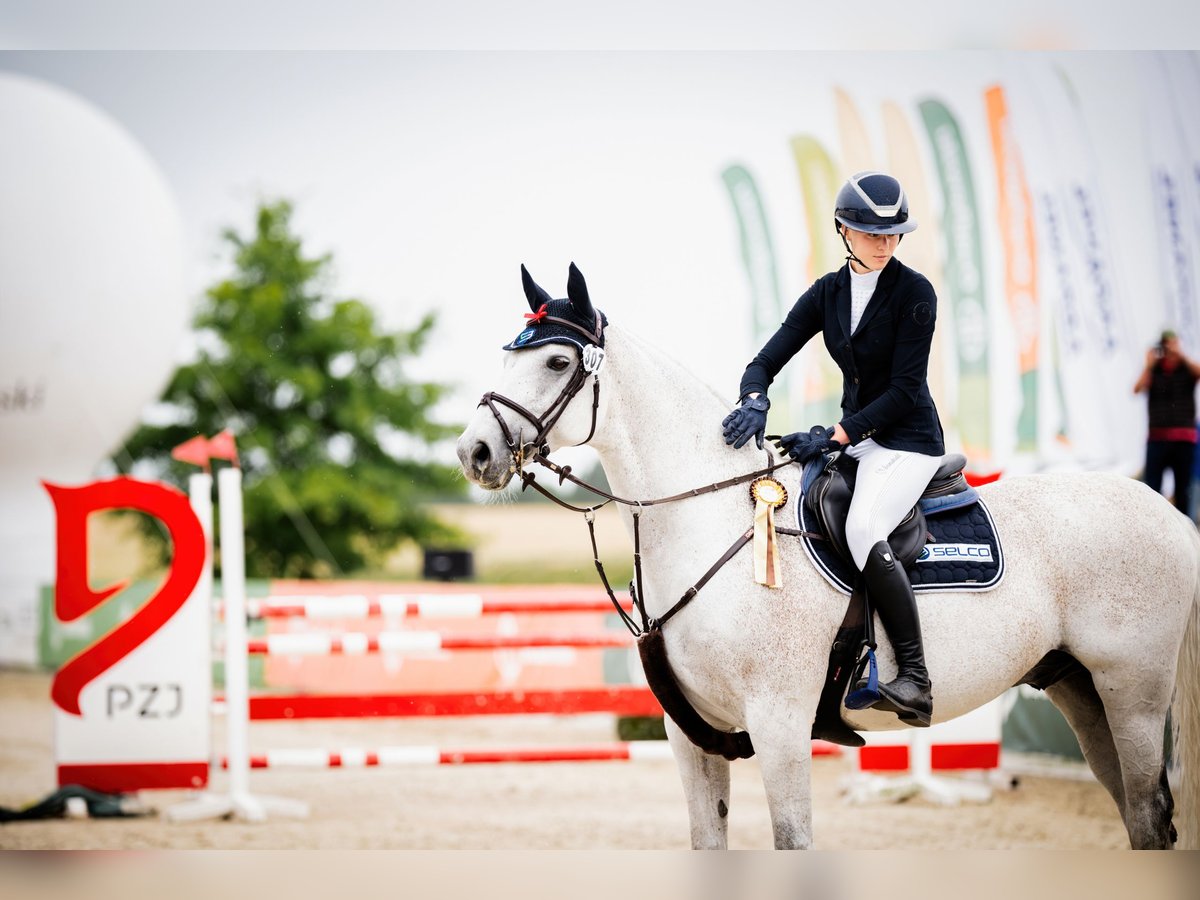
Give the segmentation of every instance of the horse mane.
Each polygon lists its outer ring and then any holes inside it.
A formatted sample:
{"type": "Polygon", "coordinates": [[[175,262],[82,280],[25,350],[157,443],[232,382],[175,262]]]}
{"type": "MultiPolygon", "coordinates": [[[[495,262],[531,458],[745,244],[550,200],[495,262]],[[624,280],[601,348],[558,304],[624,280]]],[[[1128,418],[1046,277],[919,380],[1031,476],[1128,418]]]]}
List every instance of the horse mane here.
{"type": "Polygon", "coordinates": [[[679,381],[685,380],[699,387],[726,411],[733,409],[733,404],[723,396],[718,390],[698,376],[694,371],[681,362],[668,350],[635,332],[610,323],[608,330],[611,334],[614,330],[620,338],[627,341],[643,352],[647,357],[655,360],[666,369],[679,381]]]}
{"type": "Polygon", "coordinates": [[[592,442],[611,485],[644,497],[668,495],[734,477],[784,459],[772,444],[766,443],[763,450],[756,449],[753,442],[737,451],[724,444],[720,423],[734,405],[686,365],[654,343],[618,325],[608,325],[609,369],[600,374],[601,391],[616,391],[621,412],[617,420],[610,420],[592,442]],[[665,442],[671,449],[664,454],[651,450],[657,442],[665,442]]]}

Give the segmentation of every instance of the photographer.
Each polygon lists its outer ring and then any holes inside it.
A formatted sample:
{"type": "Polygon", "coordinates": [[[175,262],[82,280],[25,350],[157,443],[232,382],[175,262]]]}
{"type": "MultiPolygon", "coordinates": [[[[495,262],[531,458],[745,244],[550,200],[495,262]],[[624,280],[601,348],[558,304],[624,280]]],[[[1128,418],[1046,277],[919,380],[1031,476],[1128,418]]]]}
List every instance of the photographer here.
{"type": "Polygon", "coordinates": [[[1172,471],[1175,485],[1174,505],[1185,515],[1189,515],[1191,484],[1197,437],[1196,422],[1195,386],[1200,377],[1200,366],[1183,355],[1178,337],[1173,330],[1165,330],[1157,346],[1148,351],[1145,367],[1134,387],[1134,393],[1148,392],[1149,425],[1143,482],[1160,493],[1163,473],[1168,468],[1172,471]]]}

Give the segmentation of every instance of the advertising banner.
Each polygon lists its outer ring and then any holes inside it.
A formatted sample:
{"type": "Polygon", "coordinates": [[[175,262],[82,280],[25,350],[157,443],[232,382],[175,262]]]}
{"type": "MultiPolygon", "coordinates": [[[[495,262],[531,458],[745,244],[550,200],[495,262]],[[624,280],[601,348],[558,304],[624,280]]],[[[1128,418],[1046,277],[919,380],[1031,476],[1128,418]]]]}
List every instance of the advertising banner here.
{"type": "Polygon", "coordinates": [[[942,227],[945,246],[947,292],[953,309],[958,360],[958,383],[957,422],[964,452],[974,465],[987,463],[992,456],[989,352],[983,254],[980,227],[980,218],[972,169],[958,122],[947,106],[934,98],[920,101],[919,108],[936,165],[943,200],[942,227]]]}
{"type": "Polygon", "coordinates": [[[1143,54],[1138,59],[1142,91],[1146,101],[1143,108],[1149,183],[1152,197],[1158,268],[1162,275],[1163,325],[1176,331],[1187,354],[1194,356],[1200,351],[1200,299],[1197,295],[1196,227],[1195,188],[1192,162],[1186,140],[1185,121],[1193,117],[1181,114],[1178,102],[1187,82],[1186,78],[1171,79],[1166,57],[1159,54],[1143,54]]]}
{"type": "Polygon", "coordinates": [[[1037,293],[1037,259],[1031,199],[1019,151],[1013,138],[1006,96],[1003,87],[993,86],[984,93],[997,182],[998,204],[998,236],[1003,249],[1005,294],[1017,345],[1021,397],[1017,422],[1016,452],[1031,453],[1037,450],[1038,375],[1041,321],[1037,293]]]}

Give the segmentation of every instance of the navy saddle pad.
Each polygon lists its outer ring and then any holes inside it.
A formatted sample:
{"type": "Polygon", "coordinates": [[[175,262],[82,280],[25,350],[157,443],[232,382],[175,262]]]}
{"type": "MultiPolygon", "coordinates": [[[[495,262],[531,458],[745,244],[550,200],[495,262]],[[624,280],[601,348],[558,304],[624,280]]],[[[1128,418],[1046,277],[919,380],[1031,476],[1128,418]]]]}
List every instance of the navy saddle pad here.
{"type": "MultiPolygon", "coordinates": [[[[994,522],[982,499],[977,498],[967,506],[937,509],[936,503],[923,506],[928,533],[933,536],[907,571],[915,592],[988,590],[998,585],[1004,574],[1003,550],[994,522]]],[[[820,572],[836,588],[849,595],[856,576],[855,568],[836,554],[828,541],[801,537],[806,553],[820,572]]],[[[804,531],[816,531],[815,524],[808,521],[803,502],[797,503],[799,527],[804,531]]]]}

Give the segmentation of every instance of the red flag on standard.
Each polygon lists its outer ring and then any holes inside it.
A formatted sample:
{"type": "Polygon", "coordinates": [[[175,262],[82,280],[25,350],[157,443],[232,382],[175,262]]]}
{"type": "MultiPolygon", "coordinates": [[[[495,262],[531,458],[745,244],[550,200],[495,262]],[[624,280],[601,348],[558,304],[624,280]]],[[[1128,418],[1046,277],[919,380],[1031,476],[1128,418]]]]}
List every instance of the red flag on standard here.
{"type": "Polygon", "coordinates": [[[209,467],[210,449],[209,442],[202,434],[197,436],[175,447],[171,452],[171,457],[179,461],[205,468],[209,467]]]}
{"type": "Polygon", "coordinates": [[[228,460],[236,465],[238,461],[235,436],[227,428],[211,438],[208,443],[208,454],[211,458],[228,460]]]}
{"type": "Polygon", "coordinates": [[[997,481],[1001,476],[1001,471],[997,471],[989,473],[977,473],[964,470],[964,478],[970,486],[975,487],[991,483],[997,481]]]}

